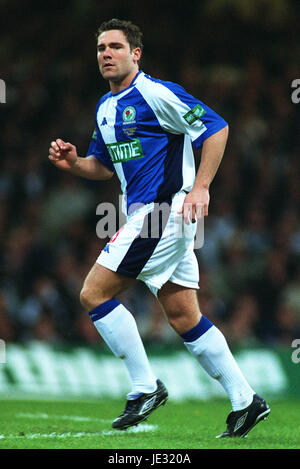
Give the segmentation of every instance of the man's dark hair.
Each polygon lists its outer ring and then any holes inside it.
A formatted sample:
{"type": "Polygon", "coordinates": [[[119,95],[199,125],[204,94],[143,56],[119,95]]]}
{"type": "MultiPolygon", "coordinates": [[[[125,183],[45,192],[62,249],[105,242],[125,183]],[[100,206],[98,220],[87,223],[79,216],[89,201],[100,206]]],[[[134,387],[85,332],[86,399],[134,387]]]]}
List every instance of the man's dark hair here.
{"type": "Polygon", "coordinates": [[[122,30],[130,46],[130,51],[137,47],[143,50],[143,46],[142,39],[143,34],[138,26],[129,21],[117,19],[114,18],[108,21],[103,22],[98,29],[96,36],[97,38],[102,33],[106,31],[113,30],[122,30]]]}

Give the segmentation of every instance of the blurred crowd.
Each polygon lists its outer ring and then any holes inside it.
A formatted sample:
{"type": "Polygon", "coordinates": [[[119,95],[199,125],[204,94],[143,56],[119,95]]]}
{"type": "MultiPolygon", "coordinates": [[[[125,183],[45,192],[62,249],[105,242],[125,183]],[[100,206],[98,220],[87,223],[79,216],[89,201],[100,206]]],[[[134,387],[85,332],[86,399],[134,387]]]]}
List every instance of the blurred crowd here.
{"type": "MultiPolygon", "coordinates": [[[[148,9],[146,18],[142,2],[129,2],[64,1],[41,2],[12,0],[1,2],[0,78],[5,80],[7,87],[6,104],[0,104],[0,267],[0,338],[11,342],[37,339],[50,342],[99,343],[100,338],[78,301],[82,282],[107,241],[96,237],[96,206],[105,200],[118,204],[120,189],[116,178],[107,182],[86,181],[59,171],[48,160],[48,148],[53,139],[60,137],[75,144],[81,156],[86,153],[94,127],[94,111],[98,98],[107,91],[107,84],[100,78],[97,66],[94,34],[101,22],[112,17],[131,19],[144,29],[144,57],[141,68],[152,76],[178,82],[225,118],[230,125],[230,135],[223,161],[212,185],[209,216],[205,221],[204,247],[196,251],[200,269],[199,299],[202,311],[224,331],[232,345],[278,344],[289,345],[294,338],[300,337],[300,181],[299,174],[300,132],[299,105],[291,101],[291,81],[300,77],[298,24],[299,2],[251,2],[254,11],[235,8],[239,2],[224,2],[228,7],[220,11],[214,1],[190,1],[182,11],[182,5],[167,1],[148,9]]],[[[136,317],[145,342],[175,342],[179,339],[167,324],[156,300],[140,282],[136,287],[120,297],[136,317]]]]}

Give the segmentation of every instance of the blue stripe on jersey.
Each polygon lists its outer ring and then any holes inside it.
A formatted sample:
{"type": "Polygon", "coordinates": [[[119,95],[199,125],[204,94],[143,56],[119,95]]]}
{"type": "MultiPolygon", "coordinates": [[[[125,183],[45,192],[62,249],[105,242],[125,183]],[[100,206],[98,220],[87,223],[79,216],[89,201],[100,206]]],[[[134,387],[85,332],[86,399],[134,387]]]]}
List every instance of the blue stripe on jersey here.
{"type": "MultiPolygon", "coordinates": [[[[160,240],[165,227],[168,221],[170,212],[165,216],[161,216],[158,203],[154,205],[154,210],[146,215],[144,221],[140,234],[135,238],[123,259],[118,267],[117,272],[121,274],[136,279],[150,258],[160,240]],[[154,232],[156,236],[153,236],[154,232]]],[[[171,205],[171,200],[169,200],[169,204],[171,205]]]]}
{"type": "Polygon", "coordinates": [[[170,134],[161,129],[160,125],[152,109],[146,102],[141,94],[138,90],[134,89],[131,93],[118,101],[116,116],[115,128],[116,140],[119,141],[130,140],[125,132],[130,127],[135,127],[144,152],[144,157],[139,159],[121,163],[127,184],[126,192],[127,194],[127,208],[138,201],[139,202],[145,204],[155,201],[160,202],[168,200],[171,195],[179,191],[182,185],[182,172],[181,174],[182,162],[183,136],[170,134]],[[125,108],[130,105],[134,106],[136,111],[136,122],[131,125],[124,125],[122,116],[125,108]]]}
{"type": "Polygon", "coordinates": [[[167,154],[164,159],[164,174],[163,181],[158,188],[156,197],[155,202],[163,202],[167,200],[171,195],[177,193],[181,189],[183,182],[182,167],[184,136],[182,135],[167,134],[168,138],[167,154]]]}

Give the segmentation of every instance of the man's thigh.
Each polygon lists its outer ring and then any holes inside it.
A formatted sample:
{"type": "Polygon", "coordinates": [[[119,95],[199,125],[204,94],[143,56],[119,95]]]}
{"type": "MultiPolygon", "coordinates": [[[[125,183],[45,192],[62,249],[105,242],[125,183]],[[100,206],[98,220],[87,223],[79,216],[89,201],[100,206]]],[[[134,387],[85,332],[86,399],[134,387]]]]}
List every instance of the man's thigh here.
{"type": "Polygon", "coordinates": [[[81,301],[84,307],[89,310],[97,306],[101,303],[110,299],[133,285],[136,281],[135,279],[129,278],[112,271],[101,265],[95,263],[86,277],[81,293],[81,301]]]}

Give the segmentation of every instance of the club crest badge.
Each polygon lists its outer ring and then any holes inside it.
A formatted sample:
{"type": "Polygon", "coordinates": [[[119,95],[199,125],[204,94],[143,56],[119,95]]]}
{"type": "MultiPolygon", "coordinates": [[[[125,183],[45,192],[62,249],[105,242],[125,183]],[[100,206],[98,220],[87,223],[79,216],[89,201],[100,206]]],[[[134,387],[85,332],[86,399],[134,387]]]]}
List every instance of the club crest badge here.
{"type": "Polygon", "coordinates": [[[127,124],[134,123],[135,121],[136,115],[136,111],[134,107],[132,106],[127,106],[124,110],[122,116],[123,120],[123,124],[127,124]]]}

